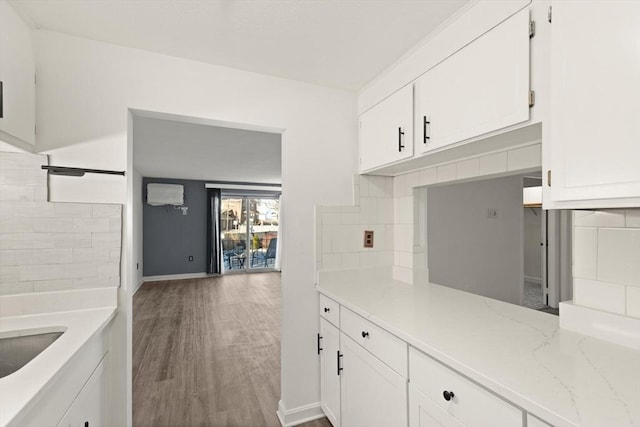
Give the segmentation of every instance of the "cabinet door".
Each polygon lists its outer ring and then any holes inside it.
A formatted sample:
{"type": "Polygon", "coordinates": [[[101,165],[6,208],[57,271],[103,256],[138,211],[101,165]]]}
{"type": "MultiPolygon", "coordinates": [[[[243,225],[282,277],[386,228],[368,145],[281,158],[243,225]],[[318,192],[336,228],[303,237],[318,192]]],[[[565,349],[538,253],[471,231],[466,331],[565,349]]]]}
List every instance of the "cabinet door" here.
{"type": "Polygon", "coordinates": [[[416,81],[416,133],[416,153],[424,153],[529,120],[529,23],[528,10],[523,10],[499,25],[431,69],[416,81]]]}
{"type": "Polygon", "coordinates": [[[106,356],[100,363],[85,384],[80,392],[59,423],[57,427],[103,427],[106,425],[107,385],[106,356]]]}
{"type": "Polygon", "coordinates": [[[323,411],[334,427],[340,427],[340,377],[338,373],[338,368],[339,334],[339,330],[322,317],[320,321],[321,349],[320,353],[321,369],[321,406],[323,411]]]}
{"type": "Polygon", "coordinates": [[[342,393],[341,397],[342,407],[342,426],[347,427],[402,427],[407,425],[407,381],[386,365],[347,336],[341,333],[340,337],[343,356],[341,362],[342,367],[341,376],[342,393]]]}
{"type": "Polygon", "coordinates": [[[410,419],[409,424],[410,427],[464,427],[464,425],[450,415],[444,410],[415,388],[409,385],[409,415],[410,419]]]}
{"type": "MultiPolygon", "coordinates": [[[[545,170],[552,172],[549,193],[552,201],[568,201],[606,199],[613,201],[609,206],[616,207],[615,199],[640,197],[640,50],[638,44],[640,29],[640,1],[598,1],[577,2],[561,1],[553,3],[551,30],[551,71],[550,142],[550,164],[545,164],[545,170]]],[[[636,205],[640,205],[640,199],[636,199],[636,205]]]]}
{"type": "Polygon", "coordinates": [[[360,171],[366,171],[403,159],[411,157],[413,153],[413,86],[409,84],[361,115],[360,120],[360,171]]]}

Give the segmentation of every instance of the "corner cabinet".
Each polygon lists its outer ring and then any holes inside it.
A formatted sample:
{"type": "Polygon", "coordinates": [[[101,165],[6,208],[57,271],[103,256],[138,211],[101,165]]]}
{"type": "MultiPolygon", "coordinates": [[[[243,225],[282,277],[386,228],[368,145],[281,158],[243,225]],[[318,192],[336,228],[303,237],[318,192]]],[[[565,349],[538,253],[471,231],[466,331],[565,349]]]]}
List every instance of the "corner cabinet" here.
{"type": "Polygon", "coordinates": [[[363,172],[401,160],[413,157],[413,85],[409,84],[393,94],[361,115],[359,136],[360,150],[360,171],[363,172]]]}
{"type": "Polygon", "coordinates": [[[530,62],[530,31],[529,10],[522,10],[483,35],[428,71],[415,81],[416,104],[415,109],[415,149],[417,154],[422,154],[529,120],[530,62]]]}
{"type": "Polygon", "coordinates": [[[551,92],[547,158],[544,164],[545,194],[545,207],[578,208],[619,207],[640,206],[640,51],[638,44],[640,33],[640,1],[595,1],[578,2],[558,1],[552,3],[549,14],[551,33],[551,92]]]}

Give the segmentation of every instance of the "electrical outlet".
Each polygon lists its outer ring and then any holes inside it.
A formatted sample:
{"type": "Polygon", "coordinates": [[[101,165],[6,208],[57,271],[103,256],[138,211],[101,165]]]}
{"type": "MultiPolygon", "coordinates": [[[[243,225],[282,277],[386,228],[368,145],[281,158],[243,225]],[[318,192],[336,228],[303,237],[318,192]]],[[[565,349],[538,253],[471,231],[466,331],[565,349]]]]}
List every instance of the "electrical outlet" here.
{"type": "Polygon", "coordinates": [[[491,219],[497,218],[498,215],[497,210],[498,209],[489,208],[487,212],[487,217],[491,219]]]}
{"type": "Polygon", "coordinates": [[[372,230],[365,230],[364,233],[364,248],[373,248],[374,244],[374,231],[372,230]]]}
{"type": "Polygon", "coordinates": [[[193,256],[189,256],[188,259],[189,262],[193,262],[194,258],[193,256]]]}

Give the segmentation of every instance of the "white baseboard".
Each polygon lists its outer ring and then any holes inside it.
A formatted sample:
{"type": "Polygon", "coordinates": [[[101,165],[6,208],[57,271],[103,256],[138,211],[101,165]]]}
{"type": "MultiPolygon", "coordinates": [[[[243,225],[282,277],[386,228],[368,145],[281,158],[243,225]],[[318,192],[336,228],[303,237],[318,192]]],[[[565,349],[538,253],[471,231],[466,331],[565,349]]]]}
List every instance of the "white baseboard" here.
{"type": "Polygon", "coordinates": [[[560,312],[559,319],[561,329],[568,330],[593,337],[627,347],[640,351],[640,320],[627,316],[611,313],[596,309],[574,305],[571,301],[559,303],[560,312]]]}
{"type": "Polygon", "coordinates": [[[134,295],[140,288],[145,281],[144,278],[141,278],[136,285],[136,286],[132,294],[134,295]]]}
{"type": "Polygon", "coordinates": [[[542,283],[542,279],[540,278],[528,276],[524,276],[524,280],[530,282],[540,284],[542,283]]]}
{"type": "Polygon", "coordinates": [[[207,273],[201,272],[203,273],[191,273],[181,274],[167,275],[151,276],[143,277],[143,282],[152,282],[172,280],[193,279],[198,278],[202,278],[207,277],[207,273]]]}
{"type": "Polygon", "coordinates": [[[321,408],[320,402],[318,402],[292,409],[286,409],[281,399],[278,404],[277,416],[280,422],[283,427],[289,427],[296,426],[300,424],[322,418],[325,416],[321,408]]]}

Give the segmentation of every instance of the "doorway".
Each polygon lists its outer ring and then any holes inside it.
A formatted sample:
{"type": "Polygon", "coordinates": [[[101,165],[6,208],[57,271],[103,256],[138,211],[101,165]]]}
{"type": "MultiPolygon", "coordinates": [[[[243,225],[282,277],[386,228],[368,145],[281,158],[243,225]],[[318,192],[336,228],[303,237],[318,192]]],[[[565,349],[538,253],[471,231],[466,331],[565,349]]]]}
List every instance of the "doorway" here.
{"type": "Polygon", "coordinates": [[[221,201],[220,224],[220,234],[223,263],[223,272],[243,272],[273,270],[277,267],[277,252],[279,228],[280,204],[279,198],[274,196],[236,195],[223,195],[221,201]]]}

